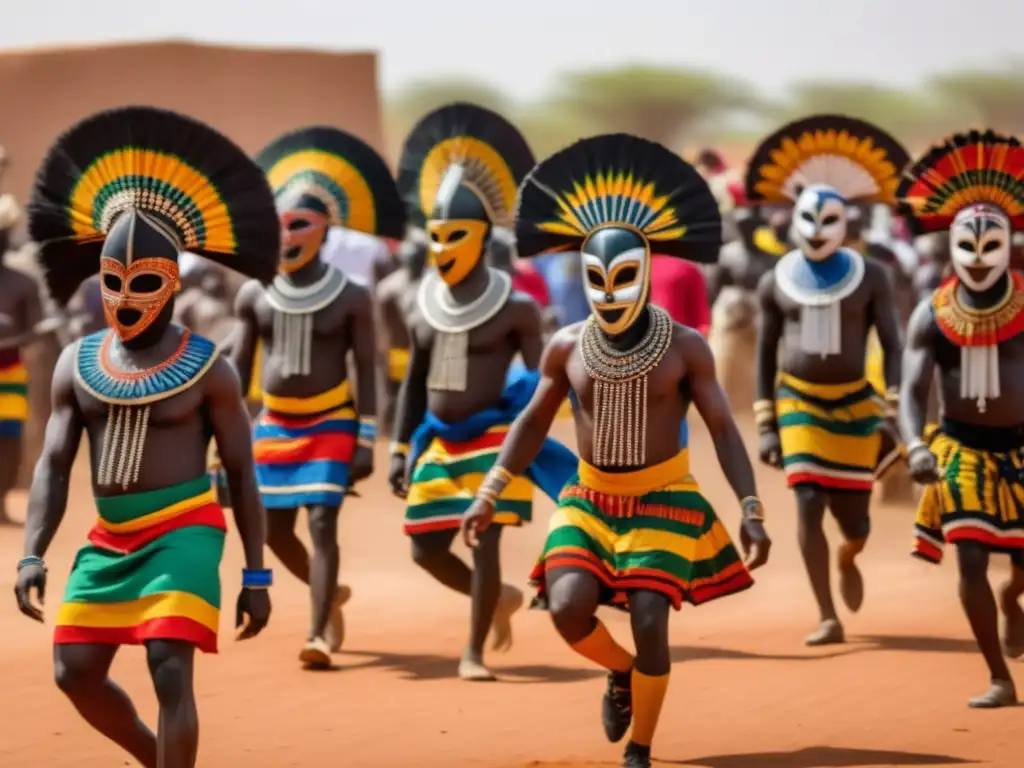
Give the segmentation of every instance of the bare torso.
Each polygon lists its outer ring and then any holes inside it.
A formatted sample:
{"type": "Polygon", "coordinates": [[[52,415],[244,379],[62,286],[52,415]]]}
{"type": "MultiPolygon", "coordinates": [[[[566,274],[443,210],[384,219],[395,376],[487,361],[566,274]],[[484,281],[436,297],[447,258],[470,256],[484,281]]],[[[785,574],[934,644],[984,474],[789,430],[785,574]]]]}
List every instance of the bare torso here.
{"type": "MultiPolygon", "coordinates": [[[[690,405],[687,362],[691,344],[706,344],[698,332],[675,323],[672,342],[665,356],[648,375],[646,457],[649,466],[671,459],[679,452],[679,432],[690,405]]],[[[578,343],[585,323],[578,323],[561,330],[556,342],[566,346],[566,375],[578,401],[573,413],[579,456],[587,462],[593,462],[593,405],[594,381],[586,370],[578,343]]],[[[614,469],[628,472],[628,467],[614,469]]]]}
{"type": "MultiPolygon", "coordinates": [[[[169,398],[151,404],[138,482],[127,489],[128,494],[158,489],[190,481],[206,473],[206,450],[213,431],[205,412],[206,388],[216,379],[234,375],[226,361],[217,359],[211,367],[191,388],[169,398]]],[[[99,465],[110,406],[89,393],[76,381],[73,385],[74,397],[87,437],[93,474],[93,489],[96,496],[116,496],[126,492],[120,485],[104,487],[97,486],[95,468],[99,465]]],[[[126,350],[116,341],[111,344],[111,362],[120,370],[142,370],[153,367],[171,356],[180,342],[182,329],[173,325],[164,338],[150,349],[135,351],[126,350]]],[[[57,377],[73,375],[62,369],[57,372],[57,377]]],[[[76,356],[80,342],[76,342],[73,348],[76,356]]],[[[53,387],[61,386],[56,380],[53,387]]]]}
{"type": "Polygon", "coordinates": [[[803,380],[824,384],[853,382],[864,378],[868,333],[876,321],[876,298],[879,294],[880,284],[888,280],[882,265],[866,259],[864,279],[852,294],[840,302],[841,354],[824,356],[804,352],[801,347],[802,309],[801,305],[783,293],[775,283],[773,274],[763,278],[760,290],[770,297],[769,306],[782,317],[782,353],[779,369],[803,380]]]}
{"type": "MultiPolygon", "coordinates": [[[[524,349],[524,344],[539,353],[541,343],[539,313],[533,301],[527,296],[513,292],[505,306],[492,318],[469,332],[467,385],[465,392],[454,392],[427,390],[427,409],[445,422],[458,422],[496,404],[504,391],[508,369],[516,355],[524,349]],[[523,338],[527,332],[532,338],[523,338]]],[[[417,307],[408,320],[414,343],[423,350],[431,350],[438,334],[425,320],[417,307]]],[[[524,360],[529,367],[536,367],[537,360],[524,360]]]]}

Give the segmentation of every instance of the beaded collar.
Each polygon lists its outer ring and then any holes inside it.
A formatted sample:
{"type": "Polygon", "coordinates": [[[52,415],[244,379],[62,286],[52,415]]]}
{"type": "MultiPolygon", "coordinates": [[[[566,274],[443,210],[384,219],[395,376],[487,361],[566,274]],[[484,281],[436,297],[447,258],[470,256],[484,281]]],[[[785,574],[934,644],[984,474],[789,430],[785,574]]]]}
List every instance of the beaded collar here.
{"type": "Polygon", "coordinates": [[[212,341],[183,328],[181,341],[175,352],[165,361],[147,369],[136,371],[124,371],[115,367],[109,356],[109,349],[114,333],[107,329],[82,338],[80,344],[76,363],[76,380],[90,395],[103,402],[116,405],[142,405],[166,399],[191,387],[209,370],[217,355],[216,345],[212,341]]]}
{"type": "Polygon", "coordinates": [[[446,283],[436,271],[431,271],[422,278],[417,296],[417,303],[427,323],[437,331],[448,333],[463,333],[478,327],[495,316],[506,304],[512,292],[512,279],[507,273],[488,267],[489,282],[482,295],[468,304],[462,305],[455,302],[446,283]]]}
{"type": "Polygon", "coordinates": [[[824,261],[816,262],[806,258],[800,250],[791,251],[779,259],[775,269],[776,284],[781,292],[789,298],[802,306],[824,306],[841,300],[852,294],[862,282],[865,272],[864,258],[860,253],[848,248],[840,248],[824,261]]]}
{"type": "Polygon", "coordinates": [[[958,297],[959,277],[952,277],[936,290],[932,299],[932,308],[936,323],[943,334],[950,342],[961,347],[979,347],[992,346],[1010,339],[1024,330],[1024,276],[1016,272],[1011,272],[1005,297],[997,304],[986,310],[975,310],[963,305],[958,297]]]}
{"type": "Polygon", "coordinates": [[[269,302],[274,309],[285,314],[310,314],[328,306],[339,296],[349,282],[343,272],[331,265],[327,265],[327,270],[321,278],[309,286],[296,286],[281,275],[276,276],[271,285],[266,288],[265,293],[269,302]]]}

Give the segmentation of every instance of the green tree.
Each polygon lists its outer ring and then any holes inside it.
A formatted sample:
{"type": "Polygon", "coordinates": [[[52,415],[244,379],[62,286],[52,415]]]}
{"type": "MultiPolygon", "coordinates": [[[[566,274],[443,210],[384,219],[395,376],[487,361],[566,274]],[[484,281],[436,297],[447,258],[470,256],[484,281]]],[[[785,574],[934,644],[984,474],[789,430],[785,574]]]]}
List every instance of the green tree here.
{"type": "Polygon", "coordinates": [[[818,113],[841,114],[865,120],[891,133],[911,150],[932,140],[955,124],[956,110],[946,102],[906,90],[892,88],[872,83],[841,83],[825,81],[808,81],[791,88],[791,99],[780,109],[774,112],[775,119],[780,122],[818,113]]]}
{"type": "Polygon", "coordinates": [[[628,65],[608,70],[570,72],[564,75],[554,101],[560,108],[576,112],[591,121],[590,133],[626,131],[673,147],[688,132],[703,122],[733,111],[755,108],[760,103],[748,86],[740,82],[705,71],[656,67],[643,65],[628,65]]]}
{"type": "Polygon", "coordinates": [[[1015,134],[1024,133],[1024,62],[1018,62],[1001,70],[985,71],[977,70],[943,74],[932,79],[931,85],[950,100],[970,107],[970,115],[962,117],[957,129],[962,130],[973,127],[970,123],[976,121],[984,127],[1015,134]]]}

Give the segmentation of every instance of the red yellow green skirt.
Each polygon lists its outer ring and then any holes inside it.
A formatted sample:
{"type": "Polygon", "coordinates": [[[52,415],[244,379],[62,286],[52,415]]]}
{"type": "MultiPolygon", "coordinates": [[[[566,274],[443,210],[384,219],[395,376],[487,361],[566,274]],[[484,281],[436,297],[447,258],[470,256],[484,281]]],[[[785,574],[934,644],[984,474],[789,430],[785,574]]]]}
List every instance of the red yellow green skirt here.
{"type": "Polygon", "coordinates": [[[642,470],[626,473],[608,473],[580,461],[578,473],[563,490],[557,510],[551,520],[544,550],[530,576],[541,604],[546,600],[546,576],[559,568],[583,570],[595,575],[603,586],[602,603],[619,607],[625,606],[631,591],[645,590],[663,593],[678,610],[684,601],[696,605],[749,588],[754,583],[725,529],[689,471],[688,451],[684,449],[673,459],[642,470]]]}
{"type": "Polygon", "coordinates": [[[195,480],[160,490],[96,499],[99,517],[88,537],[89,543],[79,550],[69,576],[64,601],[58,612],[54,640],[58,644],[89,644],[122,645],[141,644],[151,640],[177,640],[192,643],[204,652],[216,653],[220,602],[219,568],[223,554],[226,526],[222,509],[216,502],[208,474],[195,480]]]}

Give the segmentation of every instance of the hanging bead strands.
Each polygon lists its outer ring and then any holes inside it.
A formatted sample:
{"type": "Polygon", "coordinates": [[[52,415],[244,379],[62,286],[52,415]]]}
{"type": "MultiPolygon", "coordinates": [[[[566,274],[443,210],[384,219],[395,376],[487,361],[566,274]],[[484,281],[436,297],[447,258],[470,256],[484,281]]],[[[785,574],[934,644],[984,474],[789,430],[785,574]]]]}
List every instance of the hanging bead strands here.
{"type": "Polygon", "coordinates": [[[86,337],[80,342],[76,368],[76,380],[88,394],[109,405],[96,481],[102,486],[120,486],[124,491],[137,482],[142,463],[152,404],[171,397],[191,387],[212,366],[217,354],[216,344],[183,328],[179,347],[167,360],[151,368],[135,371],[125,371],[117,368],[110,359],[110,346],[114,337],[111,331],[103,331],[86,337]]]}
{"type": "Polygon", "coordinates": [[[329,305],[341,294],[348,282],[346,276],[333,266],[328,265],[325,274],[310,286],[297,286],[279,274],[266,290],[267,299],[275,311],[273,322],[273,352],[283,354],[281,372],[285,377],[310,375],[311,370],[313,330],[315,313],[329,305]]]}
{"type": "Polygon", "coordinates": [[[505,272],[488,269],[489,282],[482,294],[471,302],[461,305],[454,300],[446,283],[436,272],[427,274],[421,282],[417,297],[418,306],[426,321],[437,333],[432,351],[430,369],[428,375],[428,388],[434,391],[465,392],[468,384],[468,360],[469,332],[491,319],[505,306],[512,291],[511,279],[505,272]]]}
{"type": "Polygon", "coordinates": [[[1012,272],[1004,297],[996,305],[984,310],[976,310],[964,305],[958,296],[959,280],[951,280],[935,292],[932,305],[937,325],[947,339],[960,348],[961,367],[960,396],[965,399],[975,399],[979,412],[986,413],[987,401],[1001,397],[998,343],[1009,340],[1024,330],[1024,276],[1012,272]]]}
{"type": "Polygon", "coordinates": [[[799,251],[792,251],[781,258],[775,268],[776,285],[783,294],[801,306],[800,335],[800,349],[809,354],[817,354],[823,358],[841,353],[841,301],[852,294],[862,283],[865,272],[864,257],[851,249],[841,248],[824,262],[812,262],[799,251]]]}
{"type": "Polygon", "coordinates": [[[650,321],[646,333],[636,346],[628,350],[615,349],[601,331],[593,317],[588,318],[584,327],[580,345],[584,366],[589,376],[594,379],[593,424],[593,461],[597,467],[639,467],[646,463],[648,375],[661,361],[670,347],[673,333],[673,323],[669,315],[657,306],[649,305],[650,321]]]}

